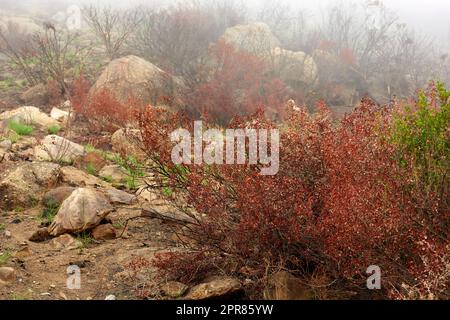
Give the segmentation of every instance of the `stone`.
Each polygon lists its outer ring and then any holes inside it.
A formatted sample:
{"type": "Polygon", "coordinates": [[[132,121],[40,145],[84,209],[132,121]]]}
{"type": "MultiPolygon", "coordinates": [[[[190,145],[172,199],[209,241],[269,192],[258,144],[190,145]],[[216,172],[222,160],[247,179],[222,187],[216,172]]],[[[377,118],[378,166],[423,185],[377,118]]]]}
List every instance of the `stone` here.
{"type": "Polygon", "coordinates": [[[230,296],[237,293],[242,290],[242,286],[238,279],[227,277],[217,277],[205,283],[200,284],[190,289],[188,293],[185,298],[188,300],[202,300],[216,298],[222,298],[230,296]]]}
{"type": "Polygon", "coordinates": [[[303,52],[295,52],[276,47],[272,52],[269,63],[271,63],[274,73],[282,80],[293,89],[312,88],[318,84],[318,69],[314,59],[310,56],[303,52]]]}
{"type": "Polygon", "coordinates": [[[114,295],[110,295],[106,296],[105,300],[116,300],[116,296],[114,295]]]}
{"type": "Polygon", "coordinates": [[[113,211],[113,208],[106,197],[100,192],[94,189],[86,188],[78,188],[63,202],[53,222],[49,227],[49,233],[53,236],[58,236],[65,233],[77,233],[92,229],[99,225],[102,220],[106,218],[107,215],[113,211]]]}
{"type": "Polygon", "coordinates": [[[182,283],[173,281],[170,281],[163,285],[161,289],[164,295],[174,299],[182,297],[186,292],[189,288],[188,286],[182,283]]]}
{"type": "Polygon", "coordinates": [[[50,163],[43,163],[35,162],[33,163],[27,163],[19,165],[16,169],[6,175],[7,176],[0,181],[0,207],[7,209],[12,209],[16,207],[28,207],[34,205],[40,201],[41,194],[47,189],[53,187],[57,184],[60,171],[60,167],[58,164],[50,163]]]}
{"type": "Polygon", "coordinates": [[[66,122],[69,118],[69,112],[65,111],[55,107],[53,107],[50,114],[50,117],[58,121],[62,122],[66,122]]]}
{"type": "Polygon", "coordinates": [[[16,272],[14,268],[8,267],[0,267],[0,283],[5,284],[11,283],[15,281],[16,277],[16,272]]]}
{"type": "Polygon", "coordinates": [[[38,144],[38,140],[34,137],[30,136],[22,136],[20,140],[13,144],[12,149],[13,152],[18,153],[21,151],[28,150],[32,149],[34,147],[38,144]]]}
{"type": "Polygon", "coordinates": [[[50,243],[53,248],[57,250],[71,250],[76,249],[81,247],[82,243],[78,240],[77,240],[72,236],[68,234],[65,234],[53,239],[50,243]]]}
{"type": "Polygon", "coordinates": [[[39,108],[32,106],[25,106],[12,110],[6,111],[0,114],[0,121],[7,121],[13,120],[21,122],[27,124],[40,126],[46,128],[52,125],[55,125],[59,123],[58,121],[52,118],[43,112],[39,108]]]}
{"type": "Polygon", "coordinates": [[[53,236],[58,236],[65,233],[77,233],[94,228],[114,209],[111,205],[106,197],[100,192],[94,189],[88,188],[78,188],[63,202],[53,222],[49,227],[49,233],[53,236]]]}
{"type": "Polygon", "coordinates": [[[49,207],[60,207],[64,200],[68,198],[76,188],[74,187],[61,186],[47,192],[44,196],[42,202],[44,206],[49,207]]]}
{"type": "Polygon", "coordinates": [[[11,238],[12,236],[11,232],[8,230],[6,230],[5,233],[5,237],[7,238],[11,238]]]}
{"type": "Polygon", "coordinates": [[[152,105],[157,105],[159,97],[166,96],[172,97],[175,105],[182,105],[181,99],[182,93],[186,90],[183,82],[180,78],[173,76],[147,61],[139,57],[132,55],[131,55],[112,60],[105,68],[89,92],[89,96],[92,97],[105,90],[114,95],[117,100],[127,106],[131,98],[141,106],[152,105]]]}
{"type": "Polygon", "coordinates": [[[114,188],[110,188],[105,191],[105,194],[108,198],[112,204],[121,204],[130,205],[136,202],[137,200],[136,196],[120,190],[114,188]]]}
{"type": "Polygon", "coordinates": [[[46,228],[40,228],[30,236],[29,241],[39,243],[39,242],[43,242],[47,240],[51,239],[51,237],[48,231],[48,228],[44,227],[46,228]]]}
{"type": "Polygon", "coordinates": [[[298,278],[285,271],[280,271],[271,276],[268,287],[264,291],[264,298],[267,300],[309,300],[313,298],[313,295],[310,289],[298,278]]]}
{"type": "Polygon", "coordinates": [[[116,231],[114,227],[110,224],[103,224],[96,227],[92,230],[92,236],[97,240],[112,240],[116,238],[116,231]]]}
{"type": "Polygon", "coordinates": [[[70,166],[65,166],[67,167],[62,167],[60,173],[62,182],[74,187],[96,187],[101,186],[107,188],[111,186],[109,184],[96,177],[74,167],[70,166]]]}
{"type": "Polygon", "coordinates": [[[40,106],[44,106],[48,104],[50,99],[47,87],[43,84],[38,84],[30,88],[23,93],[21,94],[20,98],[25,104],[29,105],[40,106]]]}
{"type": "Polygon", "coordinates": [[[81,158],[85,156],[86,153],[83,146],[82,146],[57,135],[48,135],[41,141],[40,145],[36,146],[34,150],[34,155],[37,160],[70,163],[72,163],[81,158]]]}
{"type": "Polygon", "coordinates": [[[12,144],[11,140],[2,140],[4,141],[0,141],[0,150],[6,152],[10,151],[12,148],[12,144]]]}
{"type": "Polygon", "coordinates": [[[272,32],[267,24],[258,22],[246,25],[238,25],[228,28],[224,33],[220,39],[226,43],[231,45],[237,50],[251,53],[261,57],[266,57],[270,55],[271,51],[277,47],[280,47],[280,42],[272,32]]]}
{"type": "Polygon", "coordinates": [[[124,183],[129,176],[124,168],[118,165],[107,165],[102,168],[99,173],[100,177],[110,181],[111,183],[115,184],[119,184],[124,183]]]}
{"type": "Polygon", "coordinates": [[[121,154],[125,154],[134,156],[138,161],[144,161],[147,157],[145,151],[144,153],[145,148],[142,142],[142,138],[139,130],[133,129],[119,129],[112,135],[111,140],[112,148],[114,152],[121,154]]]}

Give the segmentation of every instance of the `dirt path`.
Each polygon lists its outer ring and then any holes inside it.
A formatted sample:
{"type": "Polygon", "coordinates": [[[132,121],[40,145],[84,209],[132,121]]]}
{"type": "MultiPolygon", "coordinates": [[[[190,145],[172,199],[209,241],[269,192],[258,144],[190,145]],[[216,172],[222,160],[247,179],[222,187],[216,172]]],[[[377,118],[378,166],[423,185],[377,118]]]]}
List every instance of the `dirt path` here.
{"type": "MultiPolygon", "coordinates": [[[[55,248],[51,239],[41,243],[34,243],[27,240],[37,229],[40,222],[37,218],[42,208],[38,207],[22,212],[12,212],[4,213],[0,218],[0,252],[11,257],[0,266],[14,267],[18,276],[14,283],[7,285],[0,285],[0,299],[36,299],[40,300],[85,299],[98,299],[103,300],[107,296],[113,294],[119,299],[134,299],[132,280],[127,276],[129,272],[125,267],[136,255],[150,260],[155,252],[167,248],[167,240],[171,235],[167,227],[156,220],[138,219],[130,221],[123,238],[106,241],[96,241],[92,239],[85,240],[82,247],[70,250],[55,248]],[[68,273],[67,268],[71,265],[76,265],[80,267],[81,275],[81,288],[77,290],[70,290],[67,286],[68,273]]],[[[117,234],[120,235],[126,219],[138,215],[139,211],[134,207],[118,209],[109,216],[117,230],[117,234]]]]}

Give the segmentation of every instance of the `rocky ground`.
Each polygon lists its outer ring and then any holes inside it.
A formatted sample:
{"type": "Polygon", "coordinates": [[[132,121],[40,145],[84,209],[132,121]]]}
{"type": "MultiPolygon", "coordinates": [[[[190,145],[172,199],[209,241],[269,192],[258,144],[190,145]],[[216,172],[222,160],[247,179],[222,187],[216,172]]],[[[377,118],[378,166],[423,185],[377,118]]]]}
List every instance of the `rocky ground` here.
{"type": "MultiPolygon", "coordinates": [[[[63,129],[67,114],[63,107],[47,114],[34,107],[12,109],[0,114],[0,127],[2,131],[0,142],[0,231],[0,299],[106,299],[135,299],[134,289],[137,283],[128,265],[139,257],[150,261],[156,253],[176,247],[174,227],[158,219],[153,219],[143,216],[143,208],[174,214],[175,209],[157,193],[142,190],[141,186],[153,180],[142,174],[130,187],[127,170],[111,160],[112,151],[97,150],[83,146],[62,137],[64,129],[58,134],[51,135],[46,132],[49,125],[59,124],[63,129]],[[16,135],[6,123],[14,120],[21,120],[34,128],[33,133],[26,135],[16,135]],[[81,282],[79,290],[67,287],[71,279],[70,266],[80,267],[81,282]],[[102,160],[95,164],[102,167],[96,169],[85,165],[94,153],[102,160]]],[[[220,295],[240,288],[240,284],[231,279],[212,279],[212,286],[205,284],[188,292],[194,299],[207,295],[220,295]]],[[[170,297],[182,296],[189,287],[179,283],[163,284],[168,286],[164,292],[170,297]]],[[[113,136],[113,147],[120,148],[121,144],[130,147],[133,142],[125,141],[126,135],[121,131],[113,136]]],[[[152,281],[152,276],[156,277],[156,271],[148,268],[139,277],[143,282],[152,281]]]]}

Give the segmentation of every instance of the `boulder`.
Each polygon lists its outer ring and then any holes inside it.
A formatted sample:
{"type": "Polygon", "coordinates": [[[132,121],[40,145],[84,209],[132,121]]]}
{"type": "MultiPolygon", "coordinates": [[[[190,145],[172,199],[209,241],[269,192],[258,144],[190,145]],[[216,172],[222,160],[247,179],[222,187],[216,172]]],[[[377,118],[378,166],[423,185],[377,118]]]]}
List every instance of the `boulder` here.
{"type": "Polygon", "coordinates": [[[303,52],[294,52],[277,47],[272,51],[271,58],[272,67],[275,74],[282,80],[292,88],[295,89],[301,88],[307,86],[312,87],[317,84],[318,71],[316,63],[312,57],[303,52]]]}
{"type": "Polygon", "coordinates": [[[111,138],[111,142],[113,151],[117,153],[131,155],[135,156],[139,161],[143,161],[147,158],[145,152],[144,153],[145,148],[142,142],[142,138],[139,130],[131,129],[120,129],[114,133],[111,138]]]}
{"type": "Polygon", "coordinates": [[[222,298],[231,296],[241,291],[242,287],[241,283],[237,279],[228,277],[218,277],[213,279],[208,282],[200,284],[190,289],[190,290],[186,296],[186,300],[202,300],[218,298],[222,298]]]}
{"type": "Polygon", "coordinates": [[[70,186],[75,187],[99,187],[97,186],[106,187],[110,187],[109,184],[96,177],[74,167],[71,166],[61,167],[60,175],[62,181],[70,186]]]}
{"type": "Polygon", "coordinates": [[[69,117],[69,112],[61,110],[61,109],[54,107],[53,107],[50,114],[50,117],[58,121],[63,122],[67,121],[69,117]]]}
{"type": "Polygon", "coordinates": [[[185,88],[182,80],[167,73],[151,63],[136,56],[130,55],[112,61],[108,64],[90,91],[89,96],[92,97],[105,90],[115,96],[121,103],[125,104],[129,103],[131,99],[140,105],[145,106],[149,104],[156,105],[164,97],[172,97],[174,105],[182,105],[181,96],[185,88]]]}
{"type": "Polygon", "coordinates": [[[97,240],[112,240],[116,238],[116,231],[114,227],[110,224],[103,224],[96,227],[92,230],[92,236],[97,240]]]}
{"type": "Polygon", "coordinates": [[[90,188],[78,188],[63,202],[53,222],[49,227],[49,234],[53,236],[58,236],[65,233],[77,233],[94,228],[110,213],[114,210],[106,197],[102,193],[90,188]]]}
{"type": "Polygon", "coordinates": [[[0,283],[2,284],[6,284],[14,282],[16,278],[16,272],[14,268],[8,267],[0,267],[0,283]]]}
{"type": "Polygon", "coordinates": [[[114,184],[119,184],[124,183],[129,176],[126,170],[122,167],[118,165],[107,165],[102,168],[99,173],[99,176],[104,179],[114,184]]]}
{"type": "Polygon", "coordinates": [[[40,197],[46,189],[53,187],[57,184],[60,171],[60,167],[58,164],[50,163],[25,163],[16,168],[13,172],[7,173],[0,183],[0,207],[8,209],[12,209],[16,207],[25,207],[33,205],[40,201],[40,197]]]}
{"type": "Polygon", "coordinates": [[[7,152],[11,150],[12,148],[12,144],[11,140],[2,140],[4,141],[0,141],[0,152],[7,152]]]}
{"type": "Polygon", "coordinates": [[[71,250],[75,249],[80,248],[82,244],[81,241],[77,240],[72,236],[68,234],[65,234],[53,239],[50,243],[53,249],[60,250],[71,250]]]}
{"type": "Polygon", "coordinates": [[[47,128],[52,125],[58,124],[58,121],[50,117],[46,114],[40,111],[40,109],[32,106],[25,106],[12,110],[6,111],[0,114],[0,122],[3,121],[7,122],[11,120],[22,122],[28,124],[35,125],[47,128]]]}
{"type": "Polygon", "coordinates": [[[38,84],[34,86],[25,91],[20,97],[21,100],[27,105],[40,106],[44,106],[48,104],[50,99],[46,85],[42,84],[38,84]]]}
{"type": "Polygon", "coordinates": [[[84,147],[57,135],[48,135],[41,141],[40,145],[35,147],[34,152],[35,159],[43,161],[52,161],[57,162],[72,163],[81,158],[86,154],[84,147]]]}
{"type": "Polygon", "coordinates": [[[55,207],[55,206],[59,207],[64,201],[64,200],[68,198],[76,188],[72,187],[62,186],[55,189],[48,191],[44,196],[42,202],[44,206],[49,207],[55,207]]]}
{"type": "Polygon", "coordinates": [[[224,33],[220,39],[226,43],[231,45],[237,50],[251,53],[263,57],[270,56],[272,50],[280,46],[280,42],[272,32],[267,24],[258,22],[246,25],[238,25],[228,28],[224,33]]]}
{"type": "Polygon", "coordinates": [[[30,149],[31,149],[37,145],[38,144],[38,140],[34,137],[30,136],[23,136],[16,142],[12,145],[12,151],[18,153],[16,152],[24,151],[30,149]]]}
{"type": "Polygon", "coordinates": [[[113,188],[107,188],[109,189],[105,190],[105,194],[108,198],[112,204],[121,204],[130,205],[137,201],[137,197],[136,196],[120,190],[113,188]]]}
{"type": "Polygon", "coordinates": [[[269,280],[269,284],[264,291],[264,298],[267,300],[309,300],[313,298],[312,290],[309,288],[298,278],[285,271],[280,271],[271,276],[269,280]]]}

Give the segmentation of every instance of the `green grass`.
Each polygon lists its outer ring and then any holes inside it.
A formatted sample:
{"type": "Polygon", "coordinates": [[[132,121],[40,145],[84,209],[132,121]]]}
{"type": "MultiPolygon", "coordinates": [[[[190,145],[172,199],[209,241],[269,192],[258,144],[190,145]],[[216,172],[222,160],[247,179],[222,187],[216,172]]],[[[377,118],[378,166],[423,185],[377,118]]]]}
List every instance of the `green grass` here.
{"type": "Polygon", "coordinates": [[[61,129],[61,127],[59,125],[55,124],[56,125],[52,125],[47,128],[49,134],[55,135],[58,134],[61,129]]]}
{"type": "Polygon", "coordinates": [[[143,170],[143,166],[135,157],[131,156],[122,157],[117,154],[114,159],[114,162],[126,170],[128,176],[126,179],[125,184],[128,189],[131,190],[137,189],[137,183],[138,179],[146,176],[143,170]]]}
{"type": "Polygon", "coordinates": [[[114,182],[114,178],[113,180],[112,176],[104,176],[106,177],[102,177],[102,178],[104,181],[112,184],[114,182]]]}
{"type": "Polygon", "coordinates": [[[122,229],[124,227],[123,223],[117,222],[119,223],[114,223],[113,226],[115,229],[122,229]]]}
{"type": "Polygon", "coordinates": [[[0,253],[0,266],[6,264],[8,262],[11,257],[11,256],[10,252],[7,251],[5,252],[0,253]]]}
{"type": "Polygon", "coordinates": [[[16,121],[10,121],[8,125],[9,129],[10,129],[16,133],[20,136],[25,136],[30,135],[33,131],[33,127],[23,124],[20,123],[16,121]]]}
{"type": "Polygon", "coordinates": [[[31,298],[29,293],[12,293],[10,296],[11,300],[19,301],[24,300],[30,300],[31,298]]]}
{"type": "Polygon", "coordinates": [[[86,166],[86,171],[91,175],[97,176],[95,175],[97,175],[97,171],[92,163],[88,163],[86,166]]]}
{"type": "Polygon", "coordinates": [[[58,212],[59,208],[59,206],[56,202],[52,201],[48,201],[47,205],[41,213],[39,217],[41,219],[48,224],[51,224],[54,220],[55,217],[58,212]]]}
{"type": "Polygon", "coordinates": [[[81,244],[79,248],[80,249],[85,248],[91,244],[92,244],[93,240],[93,239],[92,235],[88,232],[83,232],[79,234],[78,234],[76,238],[81,244]]]}

